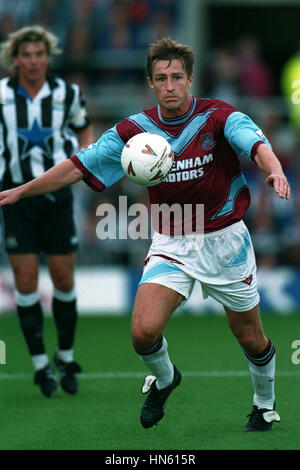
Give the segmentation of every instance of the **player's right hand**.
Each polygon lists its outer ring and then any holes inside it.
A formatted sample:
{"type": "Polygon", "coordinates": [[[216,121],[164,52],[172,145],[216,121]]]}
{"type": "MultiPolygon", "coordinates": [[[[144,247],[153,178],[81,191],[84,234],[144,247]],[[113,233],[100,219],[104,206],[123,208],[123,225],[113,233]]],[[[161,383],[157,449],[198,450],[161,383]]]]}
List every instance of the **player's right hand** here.
{"type": "Polygon", "coordinates": [[[0,192],[0,206],[15,204],[20,198],[20,193],[18,190],[18,188],[14,188],[12,189],[11,189],[0,192]]]}

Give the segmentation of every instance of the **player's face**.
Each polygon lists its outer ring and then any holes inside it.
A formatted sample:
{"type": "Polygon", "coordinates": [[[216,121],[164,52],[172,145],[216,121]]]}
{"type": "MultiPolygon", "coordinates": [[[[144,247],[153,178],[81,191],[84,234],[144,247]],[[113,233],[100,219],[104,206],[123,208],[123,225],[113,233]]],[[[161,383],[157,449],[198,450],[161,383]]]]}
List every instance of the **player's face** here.
{"type": "Polygon", "coordinates": [[[178,58],[171,61],[167,60],[158,60],[154,65],[152,79],[148,78],[149,86],[154,90],[163,115],[166,117],[172,117],[181,115],[188,111],[191,102],[190,89],[194,76],[188,77],[182,63],[178,58]]]}
{"type": "Polygon", "coordinates": [[[45,80],[49,63],[49,57],[47,52],[46,45],[42,42],[27,42],[20,45],[17,56],[15,59],[15,62],[18,68],[18,71],[20,82],[30,82],[32,83],[41,82],[45,80]]]}

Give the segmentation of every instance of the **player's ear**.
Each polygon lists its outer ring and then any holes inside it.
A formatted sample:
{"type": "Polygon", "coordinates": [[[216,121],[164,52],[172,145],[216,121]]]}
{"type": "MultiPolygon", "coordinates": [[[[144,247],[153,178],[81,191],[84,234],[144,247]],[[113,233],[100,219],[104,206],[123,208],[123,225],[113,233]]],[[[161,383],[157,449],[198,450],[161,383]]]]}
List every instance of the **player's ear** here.
{"type": "Polygon", "coordinates": [[[189,77],[188,78],[189,89],[191,87],[193,82],[194,76],[195,75],[192,75],[189,77]]]}
{"type": "Polygon", "coordinates": [[[151,78],[148,76],[147,78],[148,84],[150,88],[154,88],[151,78]]]}

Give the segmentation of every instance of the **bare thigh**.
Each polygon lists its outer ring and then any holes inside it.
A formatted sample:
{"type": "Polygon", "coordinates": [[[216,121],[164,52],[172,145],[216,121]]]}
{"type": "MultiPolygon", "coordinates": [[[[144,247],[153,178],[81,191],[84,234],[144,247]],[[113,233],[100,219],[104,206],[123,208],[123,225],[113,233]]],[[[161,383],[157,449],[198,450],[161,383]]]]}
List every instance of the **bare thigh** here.
{"type": "Polygon", "coordinates": [[[143,283],[138,289],[136,296],[133,312],[131,329],[133,345],[136,351],[140,353],[153,346],[158,341],[162,334],[172,313],[180,304],[184,298],[182,295],[167,287],[158,284],[150,283],[143,283]]]}

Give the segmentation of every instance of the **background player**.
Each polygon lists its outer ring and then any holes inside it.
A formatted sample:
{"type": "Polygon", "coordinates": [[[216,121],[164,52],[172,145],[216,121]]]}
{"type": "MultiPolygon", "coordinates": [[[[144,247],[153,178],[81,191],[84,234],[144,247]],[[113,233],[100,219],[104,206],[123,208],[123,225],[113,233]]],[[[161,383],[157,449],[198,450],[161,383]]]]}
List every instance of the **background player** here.
{"type": "Polygon", "coordinates": [[[248,362],[254,389],[253,408],[244,431],[263,431],[271,429],[273,422],[281,420],[275,409],[274,379],[275,373],[275,349],[271,341],[264,333],[259,311],[259,296],[257,290],[255,257],[249,233],[242,220],[250,202],[249,191],[237,157],[246,155],[254,160],[258,167],[267,174],[266,181],[282,199],[290,199],[290,188],[281,165],[261,131],[250,118],[226,103],[216,100],[194,98],[190,93],[193,77],[193,53],[188,47],[170,39],[162,39],[151,45],[148,56],[148,81],[157,98],[158,106],[125,119],[102,135],[96,144],[50,170],[40,178],[14,190],[0,193],[0,205],[12,204],[19,199],[62,187],[83,179],[95,190],[101,191],[122,177],[123,173],[120,163],[120,156],[125,142],[139,132],[153,132],[164,136],[171,143],[177,161],[188,161],[196,167],[206,154],[212,154],[196,179],[191,172],[191,178],[168,177],[167,181],[148,189],[151,203],[159,203],[204,204],[204,241],[202,234],[187,235],[179,239],[163,236],[162,230],[155,232],[136,297],[132,321],[132,340],[135,349],[152,373],[144,383],[143,392],[150,392],[141,412],[141,423],[146,428],[153,426],[163,417],[165,405],[170,394],[181,381],[181,374],[170,360],[163,332],[172,313],[190,294],[196,279],[200,282],[204,296],[210,295],[224,305],[230,328],[241,346],[248,362]]]}
{"type": "MultiPolygon", "coordinates": [[[[58,53],[56,37],[39,26],[23,28],[11,34],[2,47],[1,55],[3,62],[11,72],[11,76],[1,80],[1,87],[3,103],[0,107],[0,160],[2,171],[2,189],[15,187],[40,175],[59,162],[68,158],[78,150],[78,140],[81,147],[85,147],[93,141],[93,133],[79,87],[49,74],[49,63],[52,56],[58,53]]],[[[49,397],[57,388],[57,380],[45,350],[42,331],[43,317],[38,290],[39,251],[45,253],[54,288],[52,309],[58,333],[58,348],[54,359],[60,373],[61,385],[67,393],[77,392],[77,381],[74,374],[80,371],[80,366],[73,360],[73,345],[77,315],[74,276],[75,253],[77,241],[73,219],[73,209],[72,194],[69,188],[64,188],[54,194],[50,193],[20,202],[13,207],[3,207],[5,235],[5,246],[14,275],[15,287],[15,299],[21,326],[35,369],[34,383],[40,386],[42,393],[49,397]]]]}

